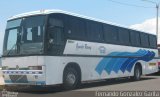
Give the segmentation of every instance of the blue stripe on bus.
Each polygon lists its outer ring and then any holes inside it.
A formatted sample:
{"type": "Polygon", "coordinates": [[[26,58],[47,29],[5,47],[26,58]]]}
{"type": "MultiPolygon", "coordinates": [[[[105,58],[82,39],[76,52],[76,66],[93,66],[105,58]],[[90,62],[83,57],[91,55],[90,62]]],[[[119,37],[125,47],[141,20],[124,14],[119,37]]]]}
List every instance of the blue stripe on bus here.
{"type": "MultiPolygon", "coordinates": [[[[103,70],[106,66],[108,63],[112,58],[106,58],[106,57],[102,59],[99,64],[96,68],[96,71],[100,74],[101,74],[103,70]]],[[[114,52],[110,54],[108,55],[110,56],[112,55],[115,56],[119,53],[118,52],[114,52]]]]}
{"type": "Polygon", "coordinates": [[[115,65],[114,65],[113,70],[115,73],[119,73],[118,72],[121,67],[126,61],[128,58],[118,58],[115,65]]]}
{"type": "MultiPolygon", "coordinates": [[[[27,84],[31,83],[35,83],[37,85],[45,85],[47,83],[44,81],[28,81],[27,84]]],[[[5,83],[8,84],[6,83],[11,84],[20,84],[17,82],[18,83],[14,83],[10,80],[4,80],[5,83]]]]}
{"type": "Polygon", "coordinates": [[[147,62],[153,59],[155,55],[155,53],[151,51],[152,52],[149,51],[147,52],[146,53],[143,57],[142,57],[138,59],[136,59],[130,62],[127,66],[126,70],[129,72],[131,72],[131,71],[133,67],[136,62],[136,61],[141,60],[145,61],[146,62],[147,62]]]}
{"type": "Polygon", "coordinates": [[[95,69],[100,76],[103,70],[104,70],[109,74],[112,72],[110,71],[115,71],[113,72],[118,73],[119,69],[120,70],[124,73],[127,69],[128,72],[132,72],[131,71],[135,63],[140,60],[147,62],[153,59],[155,55],[156,54],[152,51],[146,50],[139,49],[141,50],[137,50],[139,51],[132,53],[134,52],[113,52],[108,55],[109,56],[118,56],[116,55],[123,56],[131,56],[131,57],[135,56],[135,58],[103,58],[99,63],[95,69]]]}
{"type": "MultiPolygon", "coordinates": [[[[107,74],[110,74],[113,69],[114,72],[118,72],[119,68],[123,65],[123,64],[120,63],[124,63],[127,58],[123,58],[123,60],[120,58],[112,58],[112,61],[109,62],[108,67],[105,67],[105,71],[106,69],[110,72],[107,74]],[[115,67],[120,67],[118,68],[115,67]]],[[[130,53],[126,52],[121,52],[123,53],[118,53],[117,56],[130,56],[130,53]]]]}
{"type": "MultiPolygon", "coordinates": [[[[122,65],[119,69],[124,73],[128,65],[131,61],[135,59],[136,58],[128,58],[122,65]]],[[[131,56],[138,56],[138,58],[142,56],[145,52],[144,50],[138,50],[137,52],[133,53],[128,52],[128,55],[131,56]]]]}
{"type": "Polygon", "coordinates": [[[115,64],[116,61],[115,58],[111,58],[112,59],[108,62],[109,63],[105,65],[107,66],[103,69],[109,74],[110,74],[114,65],[112,64],[115,64]]]}
{"type": "MultiPolygon", "coordinates": [[[[117,63],[115,62],[117,62],[117,58],[111,58],[111,59],[108,63],[108,65],[107,63],[105,68],[104,68],[107,73],[110,74],[112,70],[117,63]]],[[[122,54],[118,52],[115,53],[117,54],[113,56],[115,56],[120,56],[124,54],[126,54],[126,52],[122,52],[124,53],[122,54]]],[[[110,55],[112,56],[114,55],[110,55]]]]}
{"type": "Polygon", "coordinates": [[[4,74],[43,74],[43,72],[41,71],[20,71],[16,70],[18,71],[14,71],[8,70],[10,71],[3,71],[4,74]]]}

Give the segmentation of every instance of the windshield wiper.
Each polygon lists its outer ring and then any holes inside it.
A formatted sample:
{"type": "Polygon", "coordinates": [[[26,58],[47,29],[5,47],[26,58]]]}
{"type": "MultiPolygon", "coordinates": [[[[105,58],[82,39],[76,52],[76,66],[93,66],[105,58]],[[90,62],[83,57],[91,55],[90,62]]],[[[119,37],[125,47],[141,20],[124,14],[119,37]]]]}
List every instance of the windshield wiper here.
{"type": "Polygon", "coordinates": [[[19,33],[17,33],[17,38],[16,42],[8,52],[7,55],[11,54],[10,53],[14,48],[15,46],[15,50],[13,50],[17,53],[18,53],[18,49],[19,43],[18,43],[20,40],[19,41],[20,37],[19,33]]]}
{"type": "MultiPolygon", "coordinates": [[[[17,44],[16,42],[8,52],[7,55],[11,54],[10,53],[17,44]]],[[[16,50],[16,49],[15,48],[15,50],[16,50]]]]}

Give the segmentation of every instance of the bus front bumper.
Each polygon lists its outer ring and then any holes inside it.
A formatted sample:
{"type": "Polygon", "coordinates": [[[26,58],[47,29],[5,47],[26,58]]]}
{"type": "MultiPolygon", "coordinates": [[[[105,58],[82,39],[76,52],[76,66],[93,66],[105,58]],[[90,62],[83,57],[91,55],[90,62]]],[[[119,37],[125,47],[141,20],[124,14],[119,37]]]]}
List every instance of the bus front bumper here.
{"type": "Polygon", "coordinates": [[[3,74],[5,85],[46,85],[45,76],[45,74],[41,71],[24,71],[18,70],[20,71],[3,71],[3,74]]]}

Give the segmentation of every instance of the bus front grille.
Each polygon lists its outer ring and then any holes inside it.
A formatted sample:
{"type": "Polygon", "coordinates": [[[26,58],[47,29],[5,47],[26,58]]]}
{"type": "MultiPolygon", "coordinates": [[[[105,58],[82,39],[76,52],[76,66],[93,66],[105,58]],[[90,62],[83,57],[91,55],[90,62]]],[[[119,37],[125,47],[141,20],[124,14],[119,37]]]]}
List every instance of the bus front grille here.
{"type": "Polygon", "coordinates": [[[27,76],[25,75],[9,75],[12,82],[13,83],[28,83],[27,76]]]}

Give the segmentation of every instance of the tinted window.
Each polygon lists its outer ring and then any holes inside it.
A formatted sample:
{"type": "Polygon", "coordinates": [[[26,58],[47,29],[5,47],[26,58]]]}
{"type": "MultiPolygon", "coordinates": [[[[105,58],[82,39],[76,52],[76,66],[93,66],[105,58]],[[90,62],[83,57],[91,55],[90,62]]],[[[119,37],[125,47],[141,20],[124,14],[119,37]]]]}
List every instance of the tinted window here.
{"type": "Polygon", "coordinates": [[[130,44],[130,40],[129,31],[128,30],[123,28],[119,28],[119,41],[121,44],[128,45],[130,44]]]}
{"type": "Polygon", "coordinates": [[[54,44],[59,45],[63,44],[64,40],[63,29],[63,21],[59,19],[52,17],[54,18],[50,18],[49,20],[48,33],[50,41],[49,39],[49,41],[53,43],[54,44]]]}
{"type": "Polygon", "coordinates": [[[8,21],[7,24],[7,29],[14,28],[15,27],[19,27],[21,24],[22,19],[18,19],[16,20],[8,21]]]}
{"type": "Polygon", "coordinates": [[[132,31],[131,29],[130,34],[130,39],[131,37],[130,41],[131,39],[131,45],[134,46],[140,46],[140,36],[139,32],[135,31],[132,31]]]}
{"type": "Polygon", "coordinates": [[[42,42],[43,38],[43,32],[44,20],[44,16],[34,16],[36,17],[31,17],[25,18],[23,26],[23,31],[24,29],[23,33],[23,37],[22,41],[25,43],[33,43],[42,42]]]}
{"type": "Polygon", "coordinates": [[[68,35],[67,36],[72,39],[80,39],[78,40],[84,39],[86,35],[85,34],[85,22],[81,19],[73,17],[69,17],[68,19],[67,28],[68,29],[67,32],[68,35]]]}
{"type": "Polygon", "coordinates": [[[24,43],[28,43],[32,42],[30,43],[42,42],[43,34],[43,26],[36,26],[38,27],[33,27],[25,28],[24,31],[25,33],[23,35],[23,41],[24,43]]]}
{"type": "Polygon", "coordinates": [[[141,40],[141,46],[144,47],[149,47],[149,43],[148,34],[144,33],[142,33],[140,34],[141,40]]]}
{"type": "Polygon", "coordinates": [[[63,22],[59,19],[52,17],[49,19],[49,27],[63,27],[63,22]]]}
{"type": "Polygon", "coordinates": [[[105,42],[114,43],[116,43],[118,40],[118,31],[117,27],[109,25],[104,25],[103,29],[104,27],[104,32],[105,42]]]}
{"type": "Polygon", "coordinates": [[[102,33],[102,24],[96,22],[90,21],[88,21],[87,24],[87,35],[89,40],[92,41],[98,42],[103,40],[102,33]]]}
{"type": "Polygon", "coordinates": [[[157,39],[156,36],[150,35],[149,36],[149,43],[151,48],[157,48],[157,41],[156,43],[157,39]]]}
{"type": "Polygon", "coordinates": [[[48,54],[53,55],[61,55],[63,52],[66,39],[65,37],[64,30],[64,29],[66,25],[64,24],[65,20],[64,15],[62,14],[54,14],[50,15],[48,23],[47,33],[48,35],[48,41],[47,39],[48,43],[47,50],[48,54]]]}
{"type": "Polygon", "coordinates": [[[12,50],[10,49],[15,50],[16,49],[16,45],[15,47],[17,41],[17,37],[18,29],[11,29],[13,30],[9,30],[8,33],[8,37],[7,46],[7,50],[12,50]]]}
{"type": "Polygon", "coordinates": [[[27,42],[25,43],[30,42],[41,42],[43,37],[43,33],[42,32],[43,28],[40,26],[36,27],[31,28],[33,27],[30,28],[26,28],[25,31],[25,35],[27,36],[24,36],[24,42],[27,42]]]}

